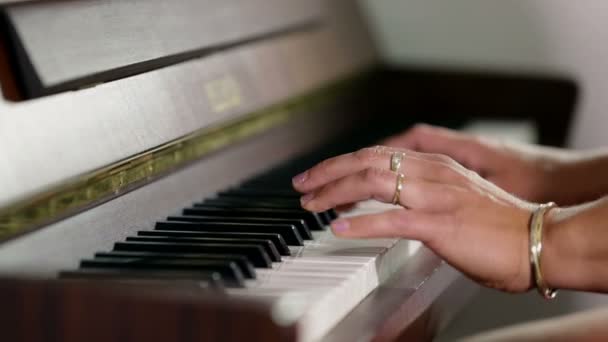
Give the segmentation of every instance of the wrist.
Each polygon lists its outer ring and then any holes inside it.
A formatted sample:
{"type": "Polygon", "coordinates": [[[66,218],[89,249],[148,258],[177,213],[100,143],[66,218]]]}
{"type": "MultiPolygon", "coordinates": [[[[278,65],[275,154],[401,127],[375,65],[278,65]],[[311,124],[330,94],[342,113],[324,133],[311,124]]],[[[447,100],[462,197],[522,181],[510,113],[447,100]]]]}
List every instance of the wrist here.
{"type": "Polygon", "coordinates": [[[584,241],[581,241],[581,235],[576,232],[576,227],[572,215],[569,214],[567,209],[556,208],[547,213],[543,230],[541,265],[544,277],[548,286],[558,289],[567,289],[578,290],[587,288],[587,274],[588,266],[585,262],[584,247],[584,241]]]}

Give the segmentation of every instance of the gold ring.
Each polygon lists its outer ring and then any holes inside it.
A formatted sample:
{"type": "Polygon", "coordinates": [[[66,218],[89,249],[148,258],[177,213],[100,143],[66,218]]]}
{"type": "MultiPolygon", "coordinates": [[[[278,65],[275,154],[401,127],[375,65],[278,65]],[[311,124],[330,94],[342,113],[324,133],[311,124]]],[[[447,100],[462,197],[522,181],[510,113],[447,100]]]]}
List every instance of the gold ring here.
{"type": "Polygon", "coordinates": [[[405,155],[403,152],[395,152],[391,154],[390,166],[390,170],[394,172],[398,172],[399,171],[401,167],[401,163],[405,155]]]}
{"type": "Polygon", "coordinates": [[[397,176],[395,193],[393,199],[392,204],[398,204],[400,199],[400,194],[403,188],[404,178],[404,174],[400,173],[398,173],[397,176]]]}

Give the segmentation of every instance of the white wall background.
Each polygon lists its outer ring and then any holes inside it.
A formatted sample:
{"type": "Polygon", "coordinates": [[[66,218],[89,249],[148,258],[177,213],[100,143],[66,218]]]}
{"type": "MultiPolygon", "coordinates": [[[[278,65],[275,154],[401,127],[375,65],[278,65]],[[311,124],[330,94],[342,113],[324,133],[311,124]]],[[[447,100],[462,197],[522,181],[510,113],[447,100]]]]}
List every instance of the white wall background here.
{"type": "MultiPolygon", "coordinates": [[[[390,62],[424,66],[455,67],[490,70],[566,75],[578,81],[581,88],[581,96],[569,140],[572,147],[585,148],[608,145],[608,0],[602,0],[407,0],[362,0],[376,31],[376,35],[385,56],[390,62]]],[[[473,302],[451,325],[440,340],[451,341],[456,337],[495,327],[566,313],[608,303],[608,296],[571,293],[563,293],[555,303],[549,303],[540,299],[536,293],[514,296],[483,289],[473,302]]]]}
{"type": "Polygon", "coordinates": [[[608,0],[467,0],[451,1],[428,0],[364,0],[364,4],[374,22],[378,37],[385,55],[390,61],[418,65],[454,66],[470,68],[568,75],[580,82],[582,94],[574,126],[571,131],[570,142],[573,147],[581,148],[608,145],[608,80],[608,0]]]}

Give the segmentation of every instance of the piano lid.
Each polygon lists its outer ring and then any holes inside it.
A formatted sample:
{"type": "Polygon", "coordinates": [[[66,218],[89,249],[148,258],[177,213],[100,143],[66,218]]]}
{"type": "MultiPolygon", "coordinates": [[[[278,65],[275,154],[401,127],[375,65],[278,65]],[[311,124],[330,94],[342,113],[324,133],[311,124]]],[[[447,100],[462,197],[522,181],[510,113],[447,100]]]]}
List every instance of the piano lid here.
{"type": "Polygon", "coordinates": [[[8,5],[5,9],[5,24],[18,65],[26,97],[35,97],[96,84],[173,64],[243,43],[318,23],[322,15],[321,6],[318,0],[250,0],[244,1],[198,0],[165,1],[161,0],[104,0],[100,1],[47,1],[8,5]]]}
{"type": "MultiPolygon", "coordinates": [[[[355,3],[349,0],[327,0],[322,7],[324,20],[322,24],[289,31],[230,47],[209,55],[92,87],[56,94],[33,100],[14,102],[0,98],[0,154],[8,167],[0,169],[0,235],[7,232],[11,235],[40,224],[82,210],[160,178],[198,160],[270,132],[274,128],[305,116],[319,113],[319,108],[338,99],[370,67],[376,63],[376,53],[355,3]]],[[[291,134],[287,144],[281,144],[281,152],[301,145],[291,134]]],[[[253,172],[253,168],[239,169],[234,172],[253,172]]],[[[319,129],[313,137],[320,143],[319,129]]],[[[214,186],[221,184],[214,178],[214,186]]]]}

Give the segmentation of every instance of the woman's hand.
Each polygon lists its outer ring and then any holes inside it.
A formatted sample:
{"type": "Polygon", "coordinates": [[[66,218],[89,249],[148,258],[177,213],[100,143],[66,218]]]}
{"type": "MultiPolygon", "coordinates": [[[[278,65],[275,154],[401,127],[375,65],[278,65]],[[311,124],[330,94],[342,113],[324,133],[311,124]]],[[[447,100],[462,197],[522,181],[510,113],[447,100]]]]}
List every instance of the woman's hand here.
{"type": "Polygon", "coordinates": [[[561,204],[574,202],[569,195],[576,190],[564,181],[568,167],[573,157],[567,152],[557,149],[511,143],[507,144],[490,139],[477,137],[442,128],[425,125],[418,125],[404,133],[390,138],[383,142],[384,145],[429,153],[438,153],[448,155],[466,167],[475,171],[484,178],[521,198],[535,202],[557,201],[561,204]]]}
{"type": "Polygon", "coordinates": [[[400,208],[383,213],[340,219],[331,224],[336,235],[351,238],[396,237],[419,240],[455,267],[477,281],[490,287],[512,292],[521,292],[529,289],[532,283],[528,253],[528,224],[533,206],[511,195],[444,155],[428,154],[382,147],[374,147],[328,159],[294,178],[293,186],[305,195],[300,199],[304,208],[316,212],[369,199],[390,203],[393,199],[396,189],[397,173],[390,171],[390,159],[393,152],[401,151],[405,153],[399,172],[405,175],[403,188],[400,194],[400,208]]]}

